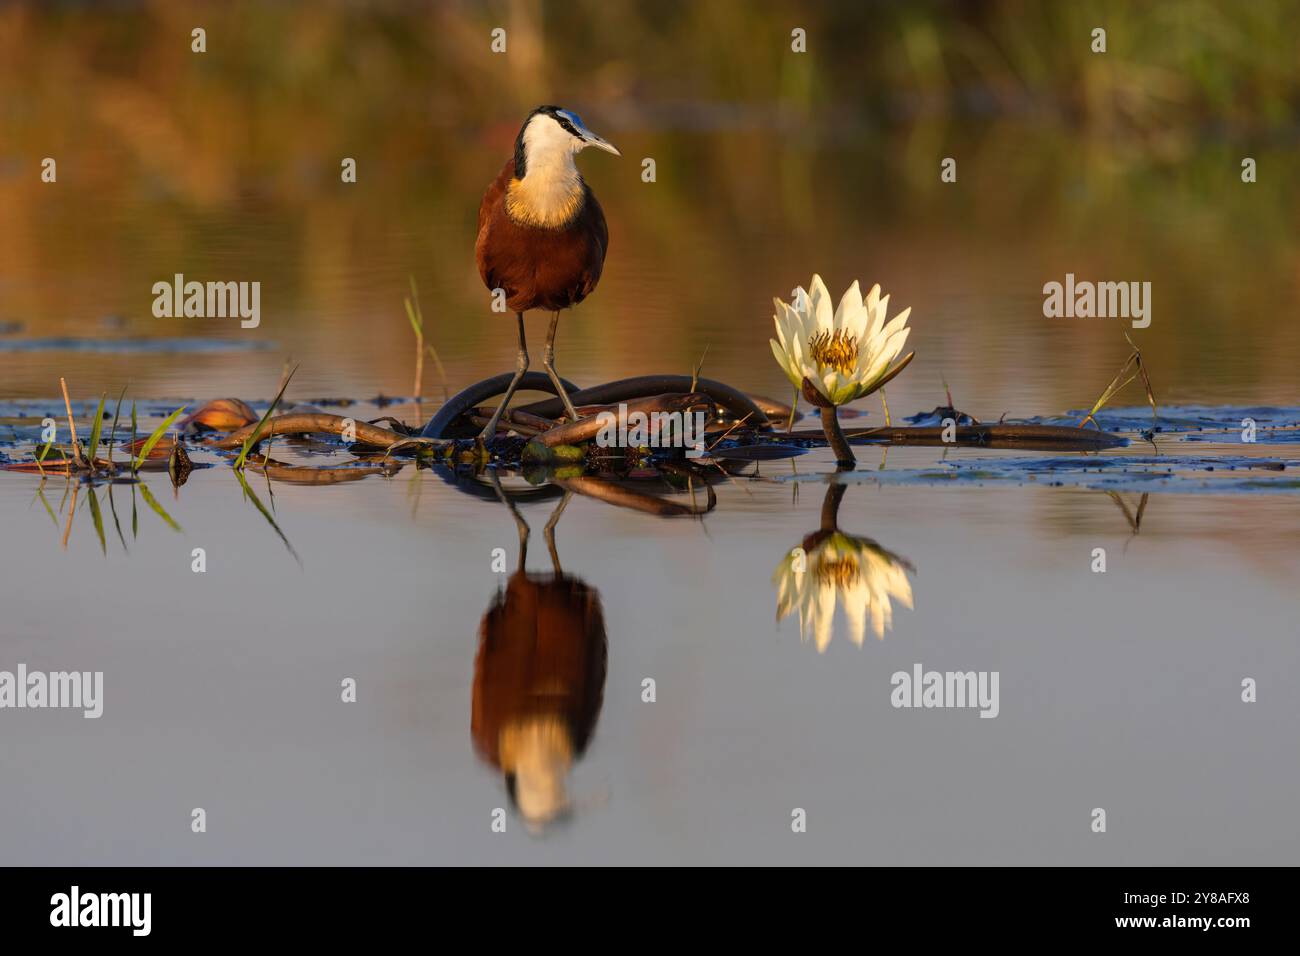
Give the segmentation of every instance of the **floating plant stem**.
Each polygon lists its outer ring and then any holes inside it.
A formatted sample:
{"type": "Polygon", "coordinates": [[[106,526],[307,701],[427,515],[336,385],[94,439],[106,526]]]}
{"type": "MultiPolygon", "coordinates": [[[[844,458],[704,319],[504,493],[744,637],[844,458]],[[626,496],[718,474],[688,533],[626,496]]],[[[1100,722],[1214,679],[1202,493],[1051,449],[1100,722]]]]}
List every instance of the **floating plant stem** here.
{"type": "Polygon", "coordinates": [[[687,393],[665,393],[622,403],[622,407],[614,405],[590,408],[586,416],[575,422],[563,424],[549,430],[541,436],[542,443],[549,447],[565,444],[577,444],[594,438],[605,428],[609,419],[603,415],[615,416],[623,413],[630,419],[633,414],[642,413],[649,415],[656,412],[684,412],[693,406],[710,403],[710,396],[701,392],[687,393]]]}
{"type": "MultiPolygon", "coordinates": [[[[364,422],[356,421],[339,416],[322,413],[288,413],[270,419],[265,424],[263,436],[324,432],[341,435],[349,426],[354,429],[357,442],[384,448],[419,437],[405,435],[364,422]]],[[[250,425],[238,430],[223,438],[211,443],[211,447],[227,450],[241,447],[258,426],[250,425]]],[[[423,439],[430,447],[440,448],[452,446],[453,442],[448,439],[423,439]]]]}
{"type": "Polygon", "coordinates": [[[684,516],[697,517],[712,510],[716,505],[716,494],[710,485],[705,484],[704,489],[707,496],[707,504],[701,508],[694,508],[677,502],[669,501],[617,484],[586,475],[564,478],[556,476],[551,481],[563,489],[594,498],[613,505],[664,517],[684,516]]]}
{"type": "Polygon", "coordinates": [[[249,451],[259,442],[268,422],[272,417],[282,398],[298,366],[295,365],[293,369],[288,371],[284,378],[278,393],[267,410],[253,430],[244,441],[241,451],[234,464],[235,470],[243,469],[249,451]]]}
{"type": "MultiPolygon", "coordinates": [[[[543,433],[544,430],[522,424],[516,421],[508,423],[510,427],[523,437],[535,437],[543,433]]],[[[490,420],[490,416],[469,415],[467,420],[480,427],[485,427],[490,420]]],[[[506,424],[505,420],[510,412],[508,412],[499,420],[499,424],[506,424]]]]}

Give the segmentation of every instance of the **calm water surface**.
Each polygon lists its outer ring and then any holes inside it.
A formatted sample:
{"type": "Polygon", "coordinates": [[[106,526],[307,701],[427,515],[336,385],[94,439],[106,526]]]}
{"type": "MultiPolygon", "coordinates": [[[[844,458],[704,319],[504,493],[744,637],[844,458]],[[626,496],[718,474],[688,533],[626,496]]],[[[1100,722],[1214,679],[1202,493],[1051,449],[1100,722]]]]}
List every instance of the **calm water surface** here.
{"type": "MultiPolygon", "coordinates": [[[[1153,494],[1137,535],[1106,493],[1037,484],[951,488],[878,484],[873,461],[845,491],[838,523],[912,563],[913,610],[894,603],[893,629],[856,647],[841,612],[823,654],[791,618],[777,624],[773,570],[820,522],[824,482],[750,481],[717,485],[718,507],[703,520],[653,518],[575,496],[555,528],[562,568],[599,595],[608,638],[608,667],[593,738],[570,780],[571,819],[537,837],[512,815],[505,835],[490,832],[492,809],[508,806],[502,776],[475,754],[470,732],[479,624],[506,576],[491,572],[493,548],[518,559],[516,524],[501,503],[465,496],[431,470],[326,487],[274,486],[275,518],[302,561],[298,563],[223,467],[197,471],[175,497],[162,475],[146,479],[179,533],[137,498],[138,534],[132,531],[130,486],[113,489],[127,552],[108,518],[106,558],[83,501],[66,548],[30,477],[1,476],[6,661],[105,671],[105,716],[94,722],[67,711],[9,711],[3,751],[9,781],[0,856],[13,863],[305,863],[792,861],[899,863],[1286,863],[1297,851],[1296,679],[1294,497],[1287,495],[1153,494]],[[891,708],[890,674],[919,662],[935,670],[1000,670],[1000,715],[891,708]],[[1092,807],[1108,807],[1110,833],[1099,839],[1087,829],[1092,807]],[[1260,703],[1239,703],[1241,677],[1259,679],[1260,703]],[[208,810],[208,834],[189,833],[191,807],[208,810]],[[808,834],[790,834],[791,808],[808,810],[808,834]],[[357,679],[358,703],[339,703],[341,678],[357,679]],[[207,574],[191,573],[191,548],[207,549],[207,574]],[[1109,553],[1107,574],[1089,572],[1094,547],[1109,553]],[[644,678],[656,680],[657,702],[642,702],[644,678]]],[[[531,527],[529,570],[550,571],[543,530],[555,499],[520,506],[531,527]]],[[[935,449],[892,449],[886,471],[929,468],[935,449]]],[[[832,468],[823,451],[797,460],[802,475],[832,468]]],[[[50,480],[44,494],[57,509],[64,485],[50,480]]],[[[774,462],[763,472],[788,476],[790,463],[774,462]]]]}
{"type": "MultiPolygon", "coordinates": [[[[790,616],[778,624],[774,571],[820,522],[828,453],[763,464],[762,477],[717,485],[717,507],[703,519],[660,519],[575,496],[555,528],[560,563],[602,606],[608,658],[590,744],[570,777],[571,819],[538,837],[510,811],[505,835],[490,830],[493,808],[509,806],[503,775],[475,753],[471,727],[480,624],[507,576],[493,571],[494,548],[518,560],[516,522],[497,499],[465,495],[433,469],[322,487],[274,484],[274,515],[292,554],[223,464],[197,471],[175,495],[163,475],[143,479],[174,528],[125,484],[108,491],[95,489],[106,530],[102,546],[82,488],[66,546],[64,483],[0,474],[0,645],[4,666],[105,671],[105,714],[95,722],[70,712],[8,711],[0,751],[6,778],[0,860],[10,863],[758,862],[1192,864],[1294,862],[1300,849],[1296,493],[1210,494],[1191,485],[1154,492],[1137,531],[1105,491],[1036,479],[939,484],[887,479],[996,454],[916,449],[862,449],[861,474],[844,492],[839,525],[909,563],[913,609],[894,601],[892,630],[855,646],[842,613],[823,653],[790,616]],[[1001,672],[1000,716],[891,708],[891,673],[925,668],[1001,672]],[[1109,833],[1089,832],[1091,808],[1107,808],[1109,833]],[[1242,678],[1259,680],[1259,703],[1239,701],[1242,678]],[[190,808],[207,809],[208,833],[190,833],[190,808]],[[807,834],[790,833],[794,807],[808,811],[807,834]],[[345,677],[357,680],[357,703],[338,700],[345,677]],[[191,573],[191,550],[206,549],[207,573],[191,573]],[[1108,551],[1107,574],[1089,570],[1097,547],[1108,551]],[[657,702],[642,702],[644,679],[656,681],[657,702]]],[[[820,271],[834,288],[877,278],[913,313],[915,364],[888,391],[896,416],[941,405],[946,381],[958,406],[986,420],[1088,408],[1129,352],[1116,321],[1044,319],[1041,286],[1066,275],[1154,282],[1152,327],[1137,333],[1162,402],[1296,405],[1298,244],[1266,181],[1248,196],[1113,168],[1060,142],[1050,164],[1030,131],[983,142],[952,204],[855,145],[764,160],[752,130],[688,133],[633,124],[601,128],[631,157],[674,154],[655,184],[640,183],[637,163],[583,157],[611,221],[612,249],[601,289],[561,324],[559,370],[583,385],[646,372],[687,372],[708,347],[704,373],[785,400],[788,388],[767,349],[772,299],[820,271]],[[712,194],[710,162],[753,156],[726,196],[712,194]]],[[[28,411],[57,414],[60,375],[80,402],[127,384],[152,417],[178,396],[270,398],[286,359],[301,363],[289,400],[411,393],[411,341],[401,303],[413,275],[453,391],[512,364],[510,327],[489,313],[471,258],[477,196],[509,148],[504,132],[428,157],[428,172],[386,188],[377,170],[342,195],[325,178],[296,202],[257,192],[188,207],[136,183],[61,187],[56,199],[8,177],[0,308],[0,399],[39,399],[28,411]],[[150,316],[151,283],[175,274],[263,282],[262,325],[254,331],[150,316]],[[222,339],[241,351],[85,351],[85,341],[132,336],[222,339]],[[24,340],[79,339],[83,350],[22,347],[24,340]]],[[[542,530],[558,498],[523,503],[530,571],[551,569],[542,530]]],[[[438,399],[386,409],[410,421],[429,416],[438,399]]],[[[1177,454],[1242,454],[1238,444],[1177,449],[1177,454]]],[[[1188,164],[1214,170],[1224,157],[1209,149],[1188,164]]],[[[1295,444],[1252,451],[1293,462],[1295,444]]],[[[1135,513],[1142,489],[1125,488],[1121,500],[1135,513]]],[[[269,510],[264,479],[250,481],[269,510]]],[[[441,394],[431,365],[425,391],[441,394]]]]}

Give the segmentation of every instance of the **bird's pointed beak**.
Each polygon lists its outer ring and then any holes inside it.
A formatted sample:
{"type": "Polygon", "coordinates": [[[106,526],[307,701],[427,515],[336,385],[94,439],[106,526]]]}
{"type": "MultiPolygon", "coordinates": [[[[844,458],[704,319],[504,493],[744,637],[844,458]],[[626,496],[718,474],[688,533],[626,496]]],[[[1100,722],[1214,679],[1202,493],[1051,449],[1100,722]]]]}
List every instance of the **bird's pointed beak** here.
{"type": "Polygon", "coordinates": [[[584,129],[582,135],[583,140],[587,145],[592,146],[611,153],[616,156],[621,156],[620,151],[610,143],[603,138],[589,130],[584,129]]]}

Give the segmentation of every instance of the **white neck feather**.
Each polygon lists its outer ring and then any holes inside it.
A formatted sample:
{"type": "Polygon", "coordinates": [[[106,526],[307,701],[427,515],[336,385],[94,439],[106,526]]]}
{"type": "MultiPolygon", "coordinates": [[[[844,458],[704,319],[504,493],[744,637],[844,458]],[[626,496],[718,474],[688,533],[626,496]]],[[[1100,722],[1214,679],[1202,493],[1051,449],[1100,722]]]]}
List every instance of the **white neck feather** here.
{"type": "Polygon", "coordinates": [[[525,175],[511,184],[508,197],[508,212],[518,221],[545,226],[557,226],[568,222],[579,209],[583,188],[583,181],[575,163],[575,157],[585,144],[567,132],[551,117],[540,113],[532,119],[524,133],[525,175]]]}

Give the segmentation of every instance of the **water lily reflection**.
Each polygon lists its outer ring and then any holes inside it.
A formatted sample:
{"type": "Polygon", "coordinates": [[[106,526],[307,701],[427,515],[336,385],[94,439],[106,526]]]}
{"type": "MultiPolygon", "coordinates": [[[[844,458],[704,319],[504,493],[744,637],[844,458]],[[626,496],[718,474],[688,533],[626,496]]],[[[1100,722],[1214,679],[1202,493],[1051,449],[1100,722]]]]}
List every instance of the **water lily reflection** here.
{"type": "Polygon", "coordinates": [[[893,601],[912,609],[913,599],[908,573],[916,573],[912,564],[871,539],[845,533],[837,525],[838,508],[847,486],[835,483],[828,488],[822,511],[822,526],[788,554],[775,571],[772,582],[778,590],[777,615],[778,622],[797,610],[802,641],[814,640],[820,654],[832,640],[835,608],[842,603],[849,622],[849,637],[861,647],[869,625],[878,640],[892,627],[893,601]]]}

